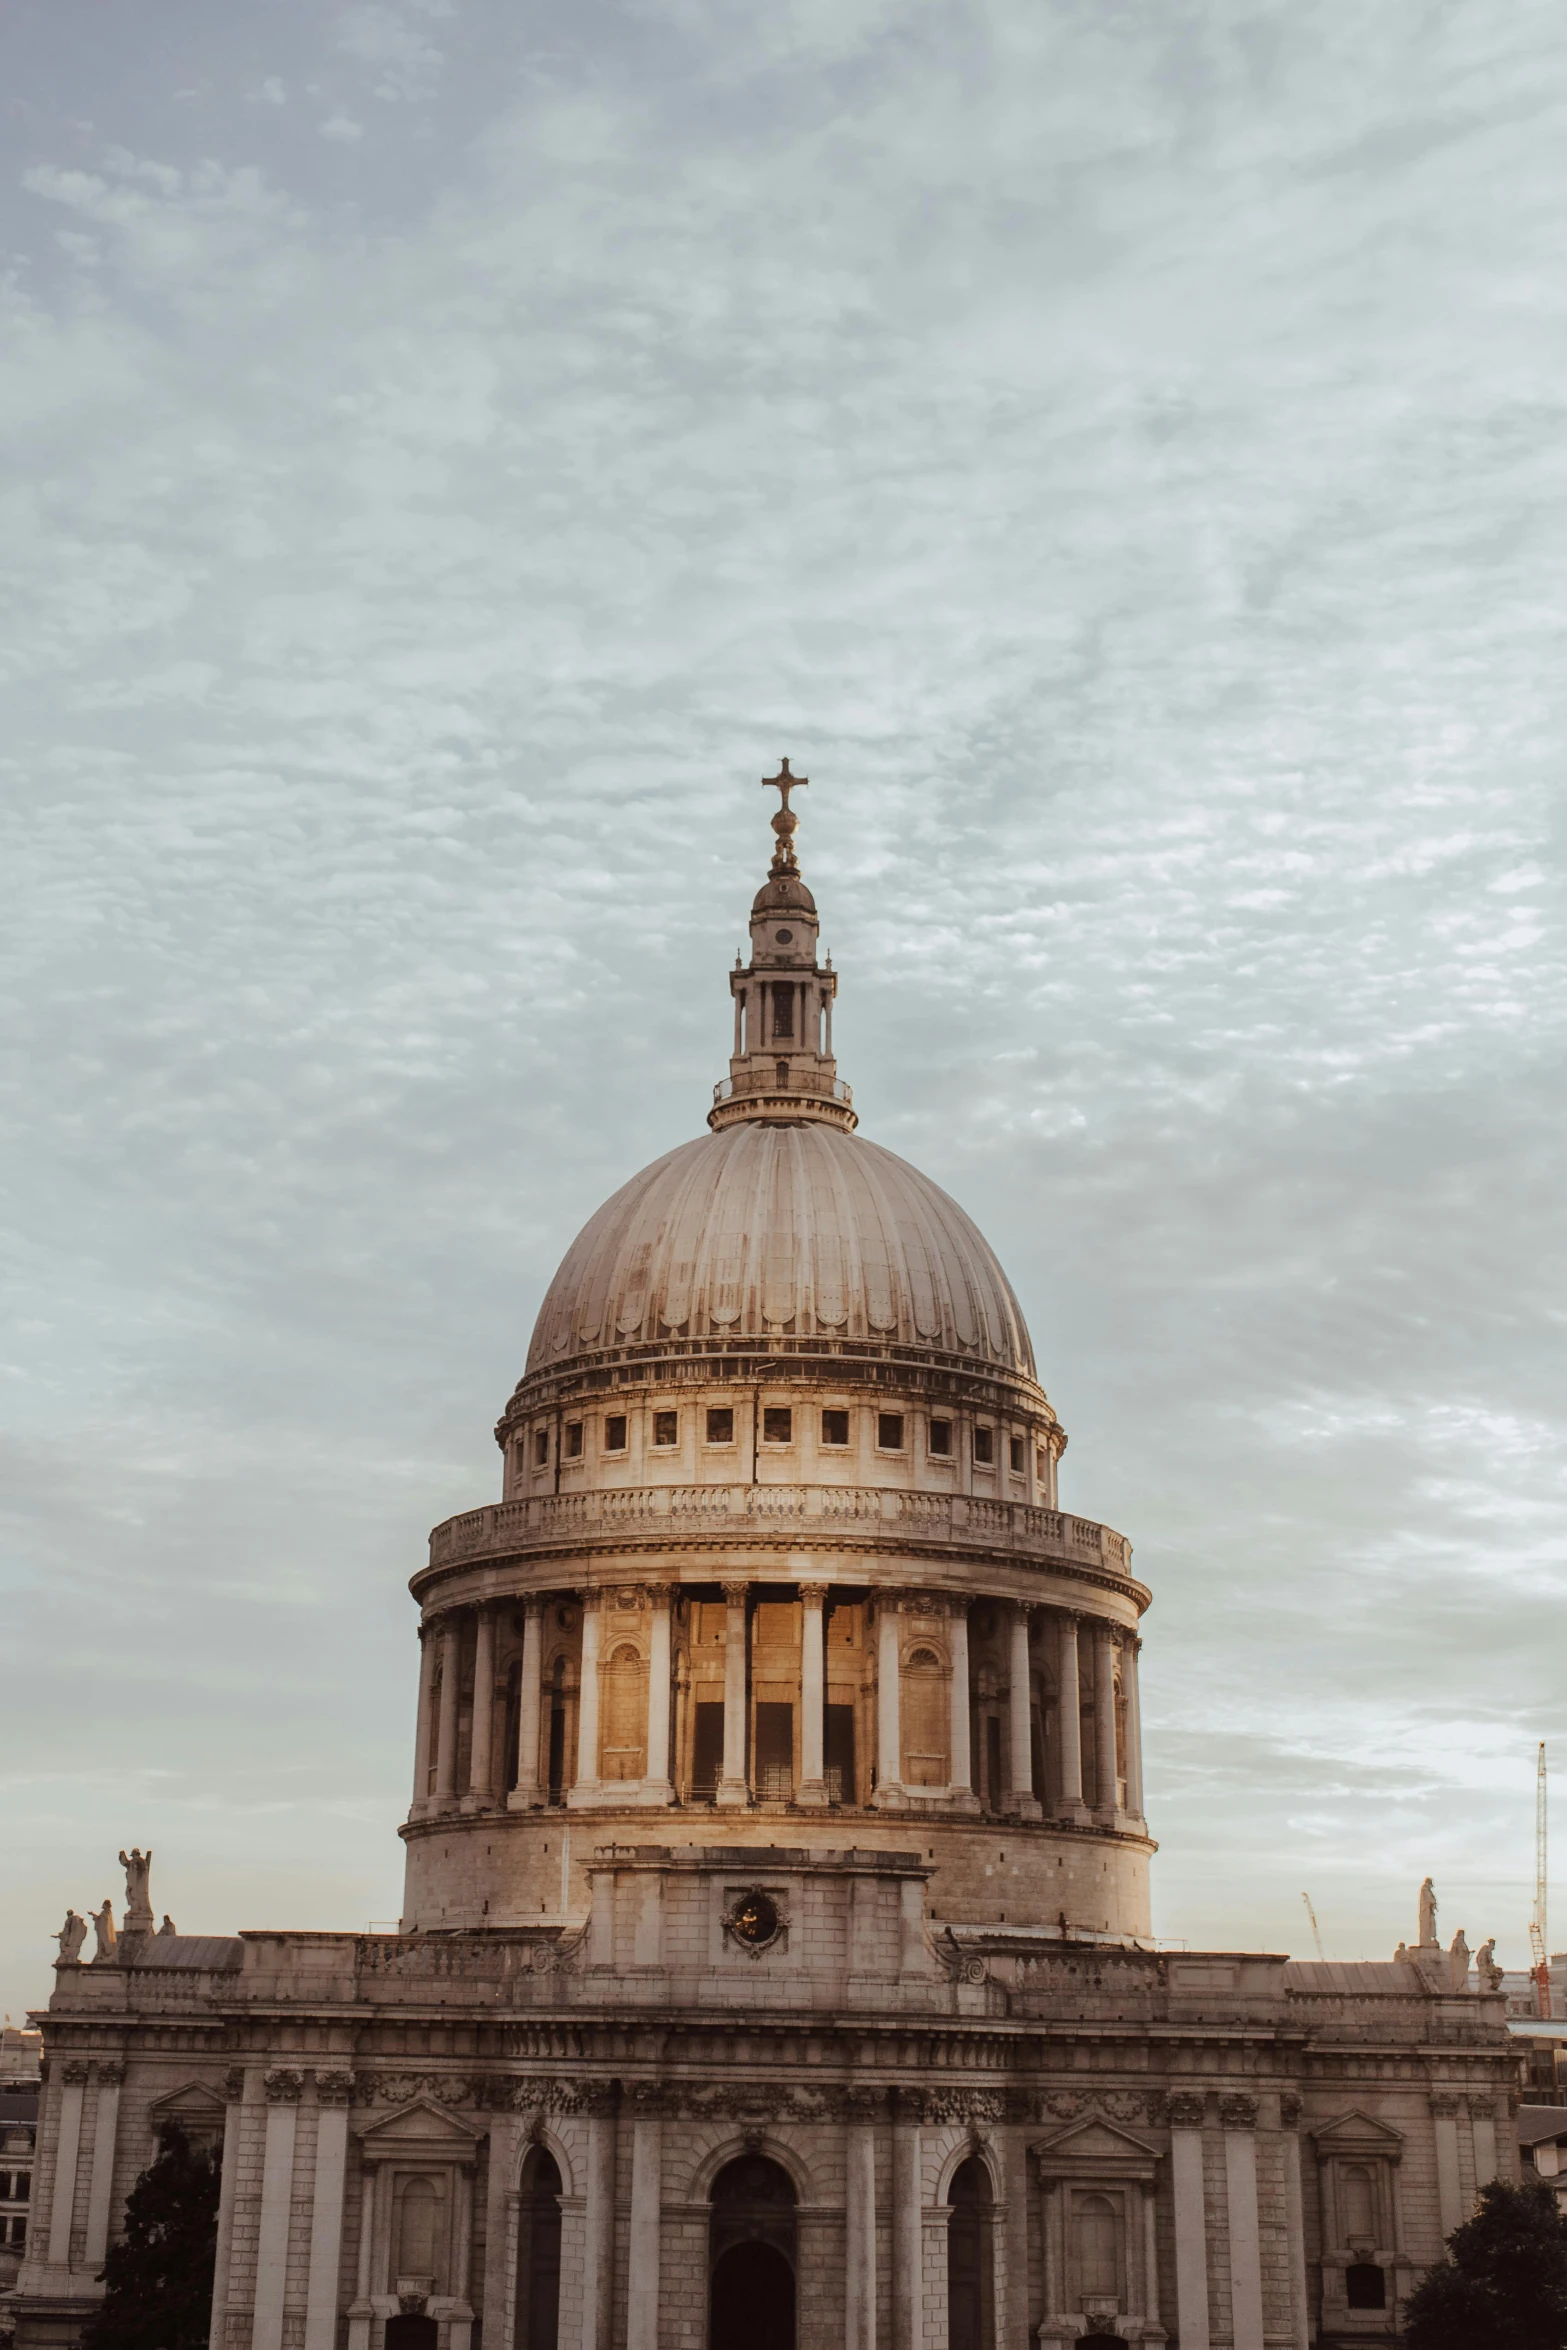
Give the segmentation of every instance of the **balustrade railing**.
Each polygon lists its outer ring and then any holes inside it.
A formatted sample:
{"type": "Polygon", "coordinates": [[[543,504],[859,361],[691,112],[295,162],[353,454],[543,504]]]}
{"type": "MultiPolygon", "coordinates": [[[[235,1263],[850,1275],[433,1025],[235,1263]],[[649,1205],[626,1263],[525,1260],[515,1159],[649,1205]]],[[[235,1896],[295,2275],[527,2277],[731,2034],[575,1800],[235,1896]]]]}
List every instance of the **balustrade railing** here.
{"type": "Polygon", "coordinates": [[[975,1496],[932,1494],[891,1488],[788,1484],[715,1484],[611,1488],[576,1494],[540,1495],[493,1505],[450,1519],[431,1533],[430,1564],[444,1566],[495,1553],[574,1543],[612,1542],[621,1533],[709,1531],[742,1534],[747,1527],[819,1522],[896,1544],[911,1539],[1099,1564],[1128,1573],[1131,1549],[1125,1537],[1106,1526],[1033,1504],[975,1496]]]}

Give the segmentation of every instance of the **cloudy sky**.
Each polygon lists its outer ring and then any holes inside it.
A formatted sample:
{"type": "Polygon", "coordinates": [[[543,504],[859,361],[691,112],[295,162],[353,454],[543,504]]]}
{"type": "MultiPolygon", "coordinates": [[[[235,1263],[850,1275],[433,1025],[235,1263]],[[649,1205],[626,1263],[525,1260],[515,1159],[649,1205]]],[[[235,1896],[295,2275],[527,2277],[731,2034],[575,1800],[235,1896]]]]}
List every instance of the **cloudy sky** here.
{"type": "Polygon", "coordinates": [[[1536,1739],[1567,1739],[1563,1686],[1562,625],[1567,566],[1567,20],[1544,0],[568,0],[273,0],[263,9],[13,1],[0,185],[6,1052],[2,2005],[41,2000],[59,1916],[120,1893],[118,1846],[152,1843],[155,1898],[189,1931],[395,1918],[416,1662],[407,1582],[429,1523],[498,1490],[491,1426],[521,1367],[540,1290],[579,1222],[631,1170],[697,1130],[730,1033],[725,977],[768,846],[759,779],[785,751],[812,777],[800,847],[843,978],[837,1043],[868,1133],[927,1168],[975,1212],[1016,1279],[1070,1444],[1064,1498],[1126,1530],[1156,1597],[1144,1657],[1158,1930],[1174,1938],[1302,1949],[1309,1888],[1331,1955],[1386,1955],[1433,1871],[1443,1923],[1525,1958],[1536,1739]]]}

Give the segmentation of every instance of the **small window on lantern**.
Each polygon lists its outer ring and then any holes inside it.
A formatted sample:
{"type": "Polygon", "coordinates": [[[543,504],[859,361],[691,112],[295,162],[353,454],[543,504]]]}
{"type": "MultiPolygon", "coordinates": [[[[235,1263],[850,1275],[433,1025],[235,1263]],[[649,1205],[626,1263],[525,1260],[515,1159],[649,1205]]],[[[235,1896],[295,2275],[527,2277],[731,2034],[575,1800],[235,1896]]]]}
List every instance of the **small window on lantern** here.
{"type": "Polygon", "coordinates": [[[564,1433],[565,1440],[564,1451],[567,1459],[577,1459],[582,1456],[583,1446],[583,1427],[580,1421],[566,1423],[564,1433]]]}
{"type": "Polygon", "coordinates": [[[709,1407],[706,1414],[706,1443],[713,1445],[731,1445],[734,1440],[734,1415],[732,1407],[709,1407]]]}
{"type": "Polygon", "coordinates": [[[904,1416],[899,1413],[879,1413],[877,1427],[877,1444],[879,1450],[901,1451],[904,1447],[904,1416]]]}
{"type": "Polygon", "coordinates": [[[788,1445],[792,1442],[792,1409],[788,1407],[764,1407],[762,1431],[764,1442],[788,1445]]]}
{"type": "Polygon", "coordinates": [[[533,1442],[533,1457],[535,1465],[541,1467],[547,1465],[549,1458],[549,1434],[547,1428],[534,1431],[533,1442]]]}
{"type": "Polygon", "coordinates": [[[929,1422],[928,1449],[931,1456],[941,1458],[950,1458],[952,1451],[952,1422],[945,1418],[934,1418],[929,1422]]]}
{"type": "Polygon", "coordinates": [[[992,1464],[994,1459],[994,1429],[978,1424],[973,1430],[973,1456],[976,1463],[983,1465],[992,1464]]]}
{"type": "Polygon", "coordinates": [[[607,1453],[624,1452],[627,1448],[627,1419],[625,1415],[611,1415],[606,1417],[604,1424],[604,1448],[607,1453]]]}
{"type": "Polygon", "coordinates": [[[821,1441],[824,1447],[847,1447],[850,1440],[850,1425],[849,1414],[846,1409],[824,1409],[822,1413],[821,1441]]]}
{"type": "Polygon", "coordinates": [[[666,1448],[676,1446],[678,1439],[678,1414],[674,1411],[660,1410],[653,1413],[653,1442],[655,1447],[666,1448]]]}
{"type": "Polygon", "coordinates": [[[1009,1439],[1009,1452],[1010,1468],[1014,1473],[1021,1474],[1025,1471],[1026,1459],[1025,1440],[1019,1436],[1014,1436],[1009,1439]]]}

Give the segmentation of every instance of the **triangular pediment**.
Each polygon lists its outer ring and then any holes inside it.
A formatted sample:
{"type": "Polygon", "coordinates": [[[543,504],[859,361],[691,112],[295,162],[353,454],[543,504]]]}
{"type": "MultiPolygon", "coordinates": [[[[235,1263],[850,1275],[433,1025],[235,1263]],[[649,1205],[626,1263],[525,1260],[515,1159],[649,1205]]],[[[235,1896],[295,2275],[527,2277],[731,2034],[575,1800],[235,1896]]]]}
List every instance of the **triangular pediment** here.
{"type": "Polygon", "coordinates": [[[148,2111],[154,2122],[165,2121],[210,2123],[214,2119],[222,2121],[225,2111],[224,2098],[202,2082],[190,2082],[154,2100],[148,2111]]]}
{"type": "Polygon", "coordinates": [[[1090,2115],[1071,2123],[1034,2147],[1035,2156],[1049,2168],[1125,2165],[1143,2169],[1158,2160],[1158,2149],[1106,2117],[1090,2115]]]}
{"type": "Polygon", "coordinates": [[[366,2153],[391,2154],[404,2147],[428,2150],[443,2144],[452,2152],[470,2152],[475,2143],[487,2134],[485,2125],[476,2125],[427,2098],[422,2097],[392,2111],[381,2119],[361,2125],[359,2133],[366,2153]]]}
{"type": "Polygon", "coordinates": [[[1358,2109],[1353,2109],[1316,2129],[1310,2133],[1321,2150],[1328,2151],[1374,2151],[1393,2155],[1401,2152],[1404,2142],[1403,2134],[1388,2124],[1358,2109]]]}

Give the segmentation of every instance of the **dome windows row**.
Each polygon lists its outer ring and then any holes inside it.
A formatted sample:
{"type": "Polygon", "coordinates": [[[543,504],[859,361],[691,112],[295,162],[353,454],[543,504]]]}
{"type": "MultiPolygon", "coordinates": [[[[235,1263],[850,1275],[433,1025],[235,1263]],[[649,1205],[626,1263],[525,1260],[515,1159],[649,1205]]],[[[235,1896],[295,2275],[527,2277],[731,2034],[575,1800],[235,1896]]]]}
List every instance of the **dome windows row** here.
{"type": "Polygon", "coordinates": [[[508,1450],[508,1493],[535,1491],[592,1462],[611,1474],[628,1467],[696,1473],[704,1466],[721,1475],[742,1464],[742,1457],[801,1455],[802,1472],[884,1474],[892,1483],[929,1468],[944,1487],[956,1473],[972,1474],[979,1490],[1002,1491],[1055,1506],[1055,1462],[1051,1447],[1032,1429],[977,1416],[840,1404],[816,1406],[765,1401],[748,1393],[743,1402],[642,1407],[636,1410],[550,1415],[517,1437],[508,1450]]]}

